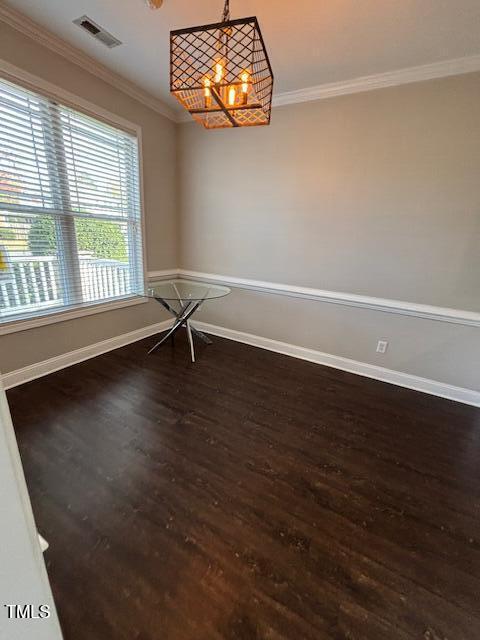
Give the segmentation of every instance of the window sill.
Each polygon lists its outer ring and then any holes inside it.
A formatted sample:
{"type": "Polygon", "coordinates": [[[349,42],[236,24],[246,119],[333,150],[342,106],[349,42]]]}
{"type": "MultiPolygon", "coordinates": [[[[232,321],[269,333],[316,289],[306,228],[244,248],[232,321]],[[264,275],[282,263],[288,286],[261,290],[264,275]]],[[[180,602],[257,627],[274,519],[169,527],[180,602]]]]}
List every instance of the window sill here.
{"type": "Polygon", "coordinates": [[[50,313],[35,317],[18,320],[13,320],[9,322],[0,323],[0,336],[8,334],[31,329],[42,326],[74,319],[136,305],[148,303],[148,299],[138,296],[130,296],[130,297],[102,303],[80,306],[73,309],[50,313]]]}

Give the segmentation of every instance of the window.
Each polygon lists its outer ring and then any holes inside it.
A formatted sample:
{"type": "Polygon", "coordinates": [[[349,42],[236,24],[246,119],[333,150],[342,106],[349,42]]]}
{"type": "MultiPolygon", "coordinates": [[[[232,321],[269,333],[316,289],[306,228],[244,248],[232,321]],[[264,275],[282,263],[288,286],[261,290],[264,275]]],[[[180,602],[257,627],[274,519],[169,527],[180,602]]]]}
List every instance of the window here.
{"type": "Polygon", "coordinates": [[[133,296],[143,284],[143,273],[139,176],[138,142],[136,136],[0,79],[0,323],[39,316],[64,310],[133,296]]]}

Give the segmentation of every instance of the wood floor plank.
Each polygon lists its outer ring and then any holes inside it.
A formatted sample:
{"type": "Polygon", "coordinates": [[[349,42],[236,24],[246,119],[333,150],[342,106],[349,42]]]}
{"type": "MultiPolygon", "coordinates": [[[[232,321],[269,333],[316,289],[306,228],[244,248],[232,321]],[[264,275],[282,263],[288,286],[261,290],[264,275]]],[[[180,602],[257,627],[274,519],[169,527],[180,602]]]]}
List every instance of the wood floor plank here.
{"type": "Polygon", "coordinates": [[[200,346],[197,363],[191,364],[184,334],[149,357],[145,355],[156,338],[152,337],[14,389],[8,395],[38,527],[50,544],[46,560],[66,640],[385,640],[478,640],[480,629],[480,410],[215,337],[211,347],[200,346]]]}

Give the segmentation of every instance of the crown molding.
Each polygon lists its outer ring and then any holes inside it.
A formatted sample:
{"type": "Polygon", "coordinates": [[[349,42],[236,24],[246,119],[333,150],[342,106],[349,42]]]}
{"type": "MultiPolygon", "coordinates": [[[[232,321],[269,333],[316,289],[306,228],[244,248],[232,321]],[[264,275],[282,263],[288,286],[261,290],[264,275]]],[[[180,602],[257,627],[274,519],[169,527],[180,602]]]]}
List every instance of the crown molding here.
{"type": "Polygon", "coordinates": [[[273,106],[279,106],[331,98],[332,97],[368,91],[429,80],[472,72],[480,71],[480,55],[452,59],[430,64],[407,68],[389,72],[359,77],[349,80],[323,84],[303,89],[275,94],[273,98],[273,106]]]}
{"type": "MultiPolygon", "coordinates": [[[[464,57],[377,74],[369,75],[343,81],[322,84],[302,89],[274,94],[273,99],[273,107],[318,100],[418,82],[467,73],[480,71],[480,55],[464,57]]],[[[23,14],[0,0],[0,19],[22,33],[113,86],[146,106],[175,122],[183,123],[192,121],[188,113],[177,111],[128,80],[110,69],[79,49],[63,40],[23,14]]]]}
{"type": "MultiPolygon", "coordinates": [[[[430,64],[407,68],[385,73],[364,76],[344,81],[323,84],[298,90],[273,94],[273,106],[276,107],[331,98],[338,96],[370,91],[385,88],[473,72],[480,71],[480,55],[452,59],[430,64]]],[[[187,112],[177,115],[177,123],[193,122],[187,112]]]]}
{"type": "Polygon", "coordinates": [[[24,14],[9,6],[0,0],[0,20],[24,34],[40,44],[46,47],[99,78],[153,110],[177,123],[178,118],[174,110],[161,101],[120,75],[114,72],[84,52],[55,35],[29,18],[24,14]]]}

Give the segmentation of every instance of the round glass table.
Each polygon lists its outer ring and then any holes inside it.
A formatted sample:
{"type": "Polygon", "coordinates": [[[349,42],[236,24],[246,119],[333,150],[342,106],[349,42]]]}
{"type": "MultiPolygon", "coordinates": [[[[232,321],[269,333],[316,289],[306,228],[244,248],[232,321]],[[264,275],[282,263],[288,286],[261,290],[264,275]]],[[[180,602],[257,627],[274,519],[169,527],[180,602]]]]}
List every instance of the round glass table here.
{"type": "Polygon", "coordinates": [[[159,303],[175,318],[172,326],[161,339],[149,350],[149,354],[157,350],[168,338],[173,337],[182,326],[186,327],[188,337],[190,345],[192,362],[195,362],[195,354],[193,336],[197,337],[206,343],[211,345],[211,340],[204,334],[190,324],[190,319],[205,301],[221,298],[229,294],[231,290],[223,286],[177,278],[176,279],[153,281],[148,282],[141,295],[155,300],[159,303]]]}

